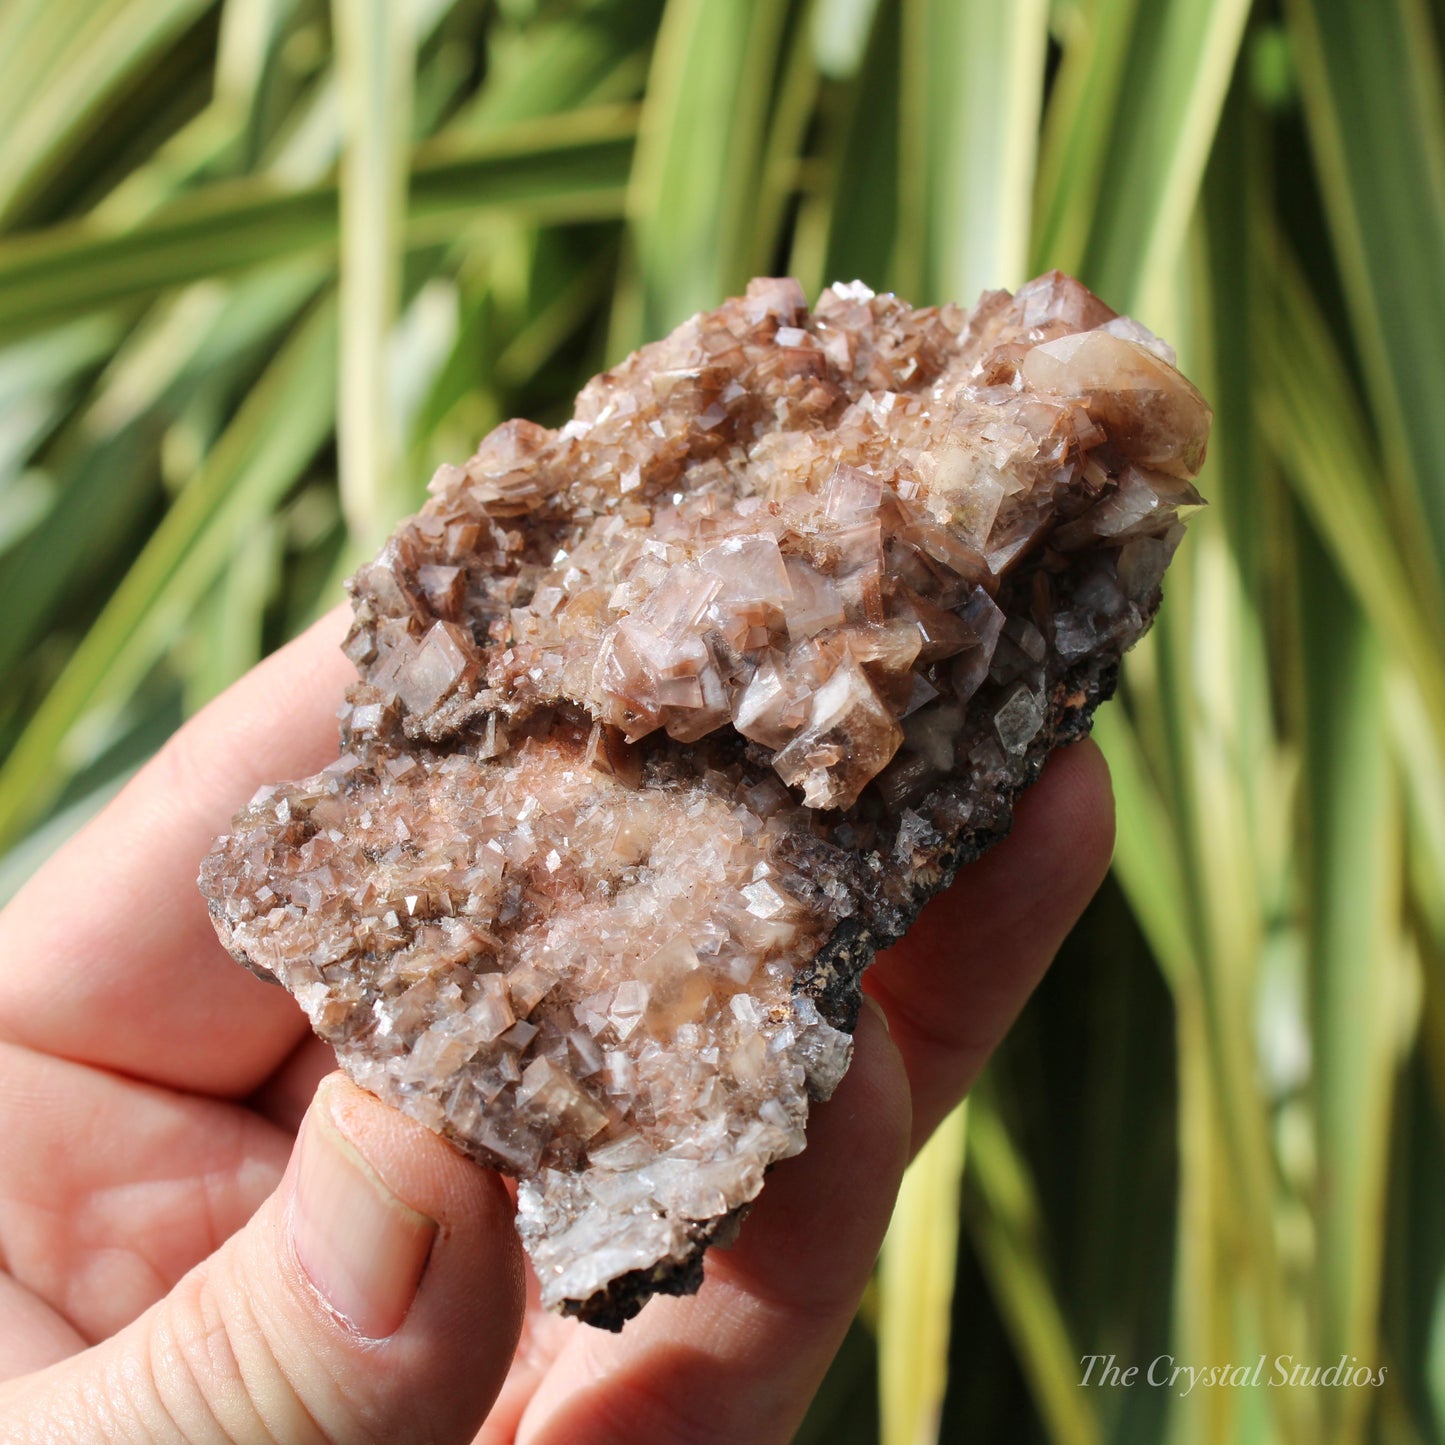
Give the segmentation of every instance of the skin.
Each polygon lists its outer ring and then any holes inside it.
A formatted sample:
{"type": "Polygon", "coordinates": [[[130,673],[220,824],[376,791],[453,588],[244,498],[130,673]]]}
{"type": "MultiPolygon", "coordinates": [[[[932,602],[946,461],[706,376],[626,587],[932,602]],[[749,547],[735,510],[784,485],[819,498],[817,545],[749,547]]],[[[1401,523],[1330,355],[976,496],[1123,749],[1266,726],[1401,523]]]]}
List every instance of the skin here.
{"type": "Polygon", "coordinates": [[[930,905],[914,931],[870,971],[853,1067],[832,1101],[815,1109],[806,1153],[777,1167],[733,1250],[709,1254],[704,1289],[690,1300],[657,1299],[617,1337],[538,1312],[513,1229],[506,1184],[336,1076],[322,1085],[331,1060],[288,995],[241,970],[218,945],[193,879],[212,838],[261,782],[313,772],[335,756],[335,705],[351,669],[336,648],[346,622],[338,611],[260,666],[183,728],[102,814],[50,859],[0,917],[0,1415],[15,1439],[547,1442],[789,1440],[849,1324],[877,1254],[906,1161],[974,1081],[1106,872],[1114,833],[1107,768],[1091,742],[1058,753],[1020,806],[1014,832],[930,905]],[[416,1295],[386,1338],[369,1337],[328,1305],[299,1260],[294,1235],[297,1129],[305,1140],[338,1138],[409,1218],[436,1221],[416,1295]]]}

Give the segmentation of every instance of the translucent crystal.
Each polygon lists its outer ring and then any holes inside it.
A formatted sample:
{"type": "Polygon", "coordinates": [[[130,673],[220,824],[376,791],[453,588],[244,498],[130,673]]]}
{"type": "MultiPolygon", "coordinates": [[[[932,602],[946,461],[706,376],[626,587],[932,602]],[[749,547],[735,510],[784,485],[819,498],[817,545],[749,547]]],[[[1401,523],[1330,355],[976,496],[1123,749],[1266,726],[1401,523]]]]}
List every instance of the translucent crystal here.
{"type": "Polygon", "coordinates": [[[430,629],[420,645],[396,674],[396,693],[409,712],[419,714],[431,711],[451,692],[466,671],[471,644],[469,637],[463,643],[460,630],[452,624],[439,620],[430,629]]]}
{"type": "Polygon", "coordinates": [[[1132,460],[1179,477],[1196,476],[1203,459],[1211,420],[1209,408],[1197,391],[1168,362],[1147,347],[1104,330],[1078,332],[1034,347],[1025,355],[1021,369],[1025,382],[1038,391],[1084,397],[1092,415],[1109,433],[1116,447],[1132,460]]]}
{"type": "Polygon", "coordinates": [[[828,289],[810,315],[796,281],[765,279],[591,381],[559,431],[516,420],[493,431],[464,466],[438,469],[428,502],[351,581],[356,616],[344,650],[360,672],[342,710],[343,756],[313,778],[260,790],[204,862],[201,881],[220,937],[240,961],[287,986],[353,1078],[482,1162],[519,1176],[518,1223],[549,1305],[615,1328],[653,1292],[695,1289],[707,1243],[729,1237],[772,1165],[802,1149],[809,1101],[828,1097],[847,1069],[861,968],[978,849],[1007,830],[1014,799],[1054,745],[1078,737],[1113,682],[1119,655],[1149,626],[1207,437],[1210,413],[1159,340],[1054,272],[975,307],[915,308],[856,282],[828,289]]]}
{"type": "Polygon", "coordinates": [[[802,789],[804,805],[813,808],[846,808],[853,804],[865,785],[882,770],[901,744],[903,735],[896,718],[871,685],[863,669],[850,653],[845,656],[825,683],[813,694],[808,723],[774,758],[773,765],[786,784],[802,789]]]}

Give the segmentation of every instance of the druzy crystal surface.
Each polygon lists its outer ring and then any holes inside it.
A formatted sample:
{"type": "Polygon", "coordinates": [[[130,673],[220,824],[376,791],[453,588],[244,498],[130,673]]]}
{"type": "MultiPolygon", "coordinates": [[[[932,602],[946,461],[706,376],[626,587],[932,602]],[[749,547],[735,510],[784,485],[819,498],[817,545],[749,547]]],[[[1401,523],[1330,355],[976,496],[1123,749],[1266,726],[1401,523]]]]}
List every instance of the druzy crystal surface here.
{"type": "Polygon", "coordinates": [[[811,313],[794,281],[762,280],[591,382],[559,431],[516,420],[494,430],[467,464],[438,471],[427,503],[352,580],[356,616],[345,648],[359,671],[341,712],[342,756],[316,777],[262,789],[205,861],[201,881],[221,940],[254,971],[287,986],[355,1081],[520,1182],[518,1223],[549,1305],[614,1328],[654,1292],[696,1288],[704,1247],[731,1234],[773,1163],[802,1150],[809,1100],[827,1099],[848,1066],[861,969],[968,860],[1007,830],[1015,797],[1112,689],[1119,656],[1150,623],[1206,444],[1211,414],[1163,343],[1057,272],[962,308],[915,308],[856,283],[827,289],[811,313]]]}

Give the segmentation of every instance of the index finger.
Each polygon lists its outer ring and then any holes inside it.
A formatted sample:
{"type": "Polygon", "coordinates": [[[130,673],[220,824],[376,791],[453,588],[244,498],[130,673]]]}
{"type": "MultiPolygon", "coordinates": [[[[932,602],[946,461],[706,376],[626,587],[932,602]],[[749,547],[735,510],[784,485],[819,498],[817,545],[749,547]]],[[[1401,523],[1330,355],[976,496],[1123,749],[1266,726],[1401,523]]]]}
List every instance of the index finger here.
{"type": "Polygon", "coordinates": [[[909,1128],[907,1088],[898,1056],[876,1014],[866,1007],[860,1016],[853,1064],[831,1101],[816,1107],[805,1152],[776,1166],[731,1250],[709,1253],[702,1291],[684,1299],[656,1298],[617,1336],[572,1321],[548,1320],[548,1342],[556,1355],[539,1370],[524,1363],[516,1382],[505,1388],[477,1444],[562,1445],[581,1439],[599,1445],[647,1440],[776,1443],[791,1439],[851,1320],[882,1241],[905,1162],[909,1128]]]}
{"type": "Polygon", "coordinates": [[[1055,753],[1037,783],[1020,799],[1011,833],[987,853],[960,871],[954,885],[931,901],[905,939],[879,956],[864,978],[864,990],[882,1005],[907,1070],[912,1091],[915,1150],[964,1095],[1024,1005],[1107,872],[1114,844],[1114,805],[1107,764],[1098,746],[1088,739],[1055,753]]]}
{"type": "Polygon", "coordinates": [[[336,700],[353,669],[339,649],[350,609],[338,608],[264,662],[189,721],[94,820],[58,850],[21,889],[0,917],[0,1037],[24,1046],[191,1091],[236,1096],[251,1092],[287,1054],[307,1028],[303,1014],[280,988],[259,981],[233,962],[217,941],[195,882],[200,859],[237,810],[264,781],[313,773],[337,753],[336,700]]]}
{"type": "Polygon", "coordinates": [[[645,1438],[770,1441],[788,1440],[854,1312],[887,1222],[903,1162],[957,1101],[1016,1016],[1106,870],[1112,843],[1112,802],[1104,759],[1091,743],[1058,754],[1020,805],[1011,837],[960,873],[952,888],[933,902],[905,941],[879,958],[865,985],[888,1016],[891,1039],[866,1008],[860,1016],[854,1063],[835,1097],[810,1119],[807,1150],[772,1173],[732,1252],[710,1254],[702,1292],[687,1300],[656,1300],[616,1338],[564,1321],[545,1320],[532,1358],[522,1360],[478,1443],[516,1439],[529,1445],[645,1438]]]}

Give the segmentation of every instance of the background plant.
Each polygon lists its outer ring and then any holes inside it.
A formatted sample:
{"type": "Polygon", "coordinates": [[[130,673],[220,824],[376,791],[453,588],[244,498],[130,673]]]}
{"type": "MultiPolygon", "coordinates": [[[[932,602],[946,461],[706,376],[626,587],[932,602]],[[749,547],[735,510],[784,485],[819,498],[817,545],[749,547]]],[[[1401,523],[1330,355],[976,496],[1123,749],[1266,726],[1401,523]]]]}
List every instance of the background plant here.
{"type": "Polygon", "coordinates": [[[1170,576],[1167,606],[1099,723],[1121,809],[1116,873],[983,1085],[912,1172],[874,1291],[803,1433],[812,1440],[1429,1441],[1445,1438],[1445,104],[1442,0],[495,0],[9,0],[0,11],[0,777],[0,891],[93,811],[181,717],[340,596],[339,579],[420,496],[425,477],[512,413],[557,421],[582,378],[761,272],[792,272],[810,290],[853,275],[921,302],[964,298],[1058,264],[1172,339],[1219,413],[1201,514],[1170,576]],[[1342,1353],[1390,1372],[1381,1390],[1081,1390],[1079,1357],[1112,1351],[1123,1360],[1334,1362],[1342,1353]]]}

